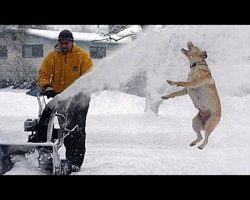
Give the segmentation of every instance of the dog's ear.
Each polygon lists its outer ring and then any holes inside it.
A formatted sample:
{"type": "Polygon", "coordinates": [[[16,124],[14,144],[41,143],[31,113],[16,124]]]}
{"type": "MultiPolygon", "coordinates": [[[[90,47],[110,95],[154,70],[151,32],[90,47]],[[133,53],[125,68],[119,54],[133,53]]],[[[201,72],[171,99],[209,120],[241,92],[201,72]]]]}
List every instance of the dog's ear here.
{"type": "Polygon", "coordinates": [[[192,41],[189,41],[187,44],[187,46],[192,47],[194,47],[194,43],[193,45],[192,41]]]}
{"type": "Polygon", "coordinates": [[[207,58],[207,52],[206,51],[202,51],[201,54],[202,58],[205,59],[207,58]]]}

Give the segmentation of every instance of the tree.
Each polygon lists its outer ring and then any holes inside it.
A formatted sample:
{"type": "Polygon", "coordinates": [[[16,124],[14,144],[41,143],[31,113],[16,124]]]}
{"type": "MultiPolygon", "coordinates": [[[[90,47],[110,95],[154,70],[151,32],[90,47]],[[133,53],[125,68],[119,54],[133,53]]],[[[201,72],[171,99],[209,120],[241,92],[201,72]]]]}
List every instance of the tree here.
{"type": "Polygon", "coordinates": [[[8,30],[19,30],[17,26],[13,25],[0,25],[0,46],[14,45],[18,42],[17,39],[17,34],[16,36],[15,32],[11,31],[11,32],[8,30]]]}
{"type": "Polygon", "coordinates": [[[74,32],[89,32],[87,33],[99,32],[100,27],[97,25],[49,25],[45,27],[49,29],[49,30],[53,30],[60,31],[64,29],[67,29],[74,32]]]}
{"type": "Polygon", "coordinates": [[[19,56],[17,56],[14,61],[8,64],[12,66],[7,70],[14,76],[13,80],[16,81],[20,82],[28,80],[33,80],[36,75],[36,71],[33,66],[30,60],[25,60],[25,59],[19,56]]]}
{"type": "MultiPolygon", "coordinates": [[[[23,41],[23,39],[18,38],[18,34],[19,34],[26,31],[28,28],[32,28],[30,27],[34,25],[0,25],[0,46],[12,46],[16,47],[16,46],[21,44],[23,41]]],[[[35,26],[37,26],[36,24],[35,26]]]]}
{"type": "Polygon", "coordinates": [[[109,34],[115,34],[127,28],[129,26],[127,25],[108,25],[109,30],[109,34]]]}
{"type": "MultiPolygon", "coordinates": [[[[18,49],[25,40],[24,38],[17,37],[19,33],[20,34],[25,31],[26,31],[27,28],[30,28],[30,25],[26,26],[27,25],[0,25],[0,50],[4,52],[0,53],[4,53],[6,50],[6,53],[12,49],[18,49]]],[[[31,79],[34,74],[33,72],[31,63],[27,61],[23,58],[18,56],[15,56],[15,58],[10,60],[8,59],[1,59],[1,64],[3,65],[10,66],[7,70],[10,74],[14,75],[13,76],[14,81],[21,81],[31,79]]]]}
{"type": "Polygon", "coordinates": [[[25,30],[26,29],[30,29],[28,28],[33,29],[44,29],[48,30],[48,28],[49,30],[48,25],[18,25],[17,28],[20,29],[25,30]]]}

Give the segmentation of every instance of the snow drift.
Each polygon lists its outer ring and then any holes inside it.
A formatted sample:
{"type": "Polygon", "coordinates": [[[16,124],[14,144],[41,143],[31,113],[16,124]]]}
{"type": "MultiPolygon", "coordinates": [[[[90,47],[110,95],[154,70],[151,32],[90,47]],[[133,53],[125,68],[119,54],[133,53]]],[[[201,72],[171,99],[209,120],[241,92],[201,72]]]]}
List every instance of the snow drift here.
{"type": "MultiPolygon", "coordinates": [[[[82,170],[77,174],[187,174],[249,174],[250,164],[249,138],[250,92],[249,74],[250,54],[249,46],[250,38],[250,26],[214,26],[202,25],[196,26],[181,25],[177,26],[152,26],[136,40],[95,65],[92,72],[82,77],[61,94],[52,100],[54,106],[60,106],[67,112],[79,92],[88,96],[92,95],[91,104],[87,122],[87,150],[86,159],[82,170]],[[166,101],[160,106],[159,117],[155,118],[143,114],[143,98],[129,95],[115,91],[102,91],[106,89],[122,90],[126,92],[126,86],[131,88],[132,92],[141,94],[148,92],[157,102],[162,94],[168,93],[177,89],[165,83],[167,79],[176,80],[186,80],[189,69],[189,64],[187,59],[180,51],[190,40],[202,50],[206,50],[208,55],[207,62],[215,80],[222,105],[222,120],[210,139],[209,148],[201,151],[196,148],[190,148],[189,144],[195,137],[191,124],[194,116],[197,112],[188,96],[177,98],[173,100],[166,101]],[[137,81],[138,74],[143,78],[137,81]]],[[[22,141],[26,138],[26,134],[21,135],[24,119],[32,113],[35,117],[37,110],[30,106],[36,104],[35,99],[31,99],[24,94],[13,93],[8,91],[5,95],[1,95],[0,131],[1,141],[22,141]]],[[[83,107],[85,99],[83,94],[76,104],[83,107]]],[[[19,171],[12,174],[29,173],[28,169],[19,171]]]]}
{"type": "Polygon", "coordinates": [[[78,98],[80,93],[88,96],[97,91],[101,91],[105,89],[120,90],[128,93],[146,97],[149,104],[150,109],[157,113],[159,107],[162,102],[160,95],[171,92],[177,89],[166,84],[166,79],[177,80],[186,80],[187,74],[189,70],[189,63],[186,57],[184,57],[180,51],[181,48],[186,47],[186,42],[191,41],[201,49],[207,51],[208,55],[207,61],[217,85],[219,94],[240,96],[249,94],[250,90],[248,83],[248,77],[250,74],[250,51],[248,47],[250,40],[250,26],[237,26],[183,25],[177,25],[175,26],[150,26],[138,39],[105,58],[94,67],[93,71],[80,78],[53,101],[53,105],[64,102],[62,107],[68,108],[71,100],[76,95],[78,95],[77,101],[79,105],[84,104],[84,98],[78,98]]]}

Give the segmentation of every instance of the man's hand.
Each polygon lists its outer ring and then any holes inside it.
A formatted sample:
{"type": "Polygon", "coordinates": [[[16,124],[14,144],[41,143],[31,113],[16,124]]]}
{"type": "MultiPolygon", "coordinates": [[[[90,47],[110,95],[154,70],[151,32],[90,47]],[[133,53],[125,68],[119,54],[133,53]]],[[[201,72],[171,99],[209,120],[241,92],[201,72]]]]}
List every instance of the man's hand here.
{"type": "Polygon", "coordinates": [[[58,93],[51,87],[46,87],[43,93],[43,94],[47,96],[47,98],[51,98],[55,97],[58,93]]]}

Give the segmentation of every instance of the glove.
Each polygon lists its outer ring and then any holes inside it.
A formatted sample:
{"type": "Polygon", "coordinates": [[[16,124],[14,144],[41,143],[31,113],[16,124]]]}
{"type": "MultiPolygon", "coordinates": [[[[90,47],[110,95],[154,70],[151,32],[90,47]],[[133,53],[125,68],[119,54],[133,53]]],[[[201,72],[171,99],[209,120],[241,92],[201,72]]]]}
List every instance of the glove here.
{"type": "Polygon", "coordinates": [[[50,87],[46,87],[43,93],[46,97],[47,95],[47,98],[53,98],[54,97],[58,94],[52,87],[48,86],[50,87]]]}

